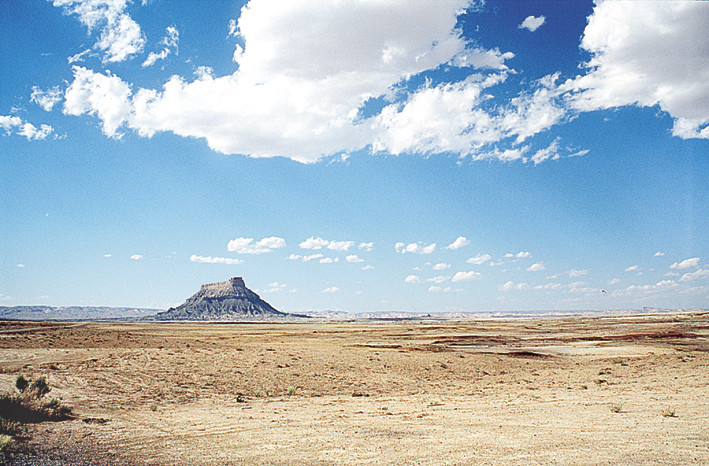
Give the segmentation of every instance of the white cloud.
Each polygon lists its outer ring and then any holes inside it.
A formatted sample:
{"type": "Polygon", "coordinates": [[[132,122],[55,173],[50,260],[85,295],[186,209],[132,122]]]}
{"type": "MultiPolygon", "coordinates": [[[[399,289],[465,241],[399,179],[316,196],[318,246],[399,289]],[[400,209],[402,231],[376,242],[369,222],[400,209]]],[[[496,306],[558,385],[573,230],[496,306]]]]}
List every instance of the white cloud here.
{"type": "Polygon", "coordinates": [[[62,100],[63,94],[58,85],[46,91],[42,91],[39,87],[33,85],[30,101],[35,103],[41,107],[47,112],[51,111],[55,104],[62,100]]]}
{"type": "Polygon", "coordinates": [[[13,132],[18,135],[26,137],[29,140],[41,140],[46,139],[49,135],[53,133],[53,128],[50,126],[42,123],[39,128],[28,122],[24,121],[19,117],[13,116],[0,115],[0,128],[4,129],[7,134],[12,134],[13,132]]]}
{"type": "Polygon", "coordinates": [[[416,275],[410,275],[406,277],[404,281],[407,283],[422,283],[422,281],[420,277],[416,275]]]}
{"type": "Polygon", "coordinates": [[[355,244],[353,241],[329,241],[324,239],[320,237],[311,237],[306,240],[300,243],[299,246],[302,249],[312,249],[316,250],[324,248],[337,251],[346,251],[355,244]]]}
{"type": "Polygon", "coordinates": [[[354,243],[353,241],[330,241],[330,242],[327,246],[328,249],[338,251],[346,251],[355,244],[354,243]]]}
{"type": "MultiPolygon", "coordinates": [[[[278,282],[275,282],[268,284],[266,288],[260,291],[263,293],[273,293],[285,290],[286,287],[287,289],[287,284],[283,284],[278,282]]],[[[292,293],[295,290],[291,290],[292,293]]]]}
{"type": "Polygon", "coordinates": [[[705,2],[644,2],[641,8],[635,1],[598,1],[584,31],[581,47],[591,54],[587,74],[568,80],[560,89],[571,93],[566,96],[570,106],[583,112],[631,105],[650,107],[657,105],[674,119],[673,135],[683,138],[709,138],[709,69],[706,65],[709,60],[709,36],[706,32],[706,26],[709,22],[709,5],[705,2]]]}
{"type": "Polygon", "coordinates": [[[445,282],[449,280],[451,278],[448,276],[438,276],[427,279],[426,278],[426,282],[431,283],[435,283],[440,284],[445,282]]]}
{"type": "Polygon", "coordinates": [[[531,159],[535,166],[549,159],[553,160],[557,160],[560,158],[559,151],[559,138],[557,138],[547,147],[543,149],[539,150],[533,155],[531,159]]]}
{"type": "Polygon", "coordinates": [[[112,257],[112,254],[104,254],[103,256],[104,258],[108,258],[112,257]]]}
{"type": "Polygon", "coordinates": [[[684,269],[692,267],[698,267],[699,265],[700,258],[696,257],[692,258],[686,259],[680,262],[676,262],[670,265],[671,270],[672,269],[684,269]]]}
{"type": "Polygon", "coordinates": [[[243,261],[239,259],[233,258],[216,257],[192,255],[190,258],[190,261],[198,263],[221,264],[234,265],[243,263],[243,261]]]}
{"type": "Polygon", "coordinates": [[[333,286],[334,287],[329,287],[323,290],[322,289],[322,293],[335,293],[341,290],[337,287],[333,286]]]}
{"type": "Polygon", "coordinates": [[[130,259],[138,261],[143,259],[143,256],[139,254],[135,254],[131,256],[130,255],[130,259]]]}
{"type": "MultiPolygon", "coordinates": [[[[237,23],[230,24],[230,35],[238,34],[244,45],[236,45],[234,57],[239,69],[231,75],[216,77],[209,73],[199,73],[194,82],[175,75],[159,89],[140,89],[131,95],[127,82],[110,89],[115,100],[128,106],[113,106],[115,112],[99,111],[96,102],[78,104],[77,97],[97,99],[92,87],[74,98],[71,114],[93,114],[103,121],[104,133],[113,137],[122,124],[146,138],[161,132],[206,139],[209,148],[222,153],[266,157],[283,156],[308,164],[329,155],[338,155],[368,147],[374,152],[387,151],[396,154],[407,152],[424,154],[450,152],[480,160],[494,158],[506,161],[519,160],[530,147],[483,150],[485,146],[513,137],[518,143],[559,122],[564,115],[555,86],[556,75],[543,78],[506,105],[487,110],[480,105],[490,97],[483,91],[505,81],[510,72],[504,62],[514,54],[482,49],[466,42],[456,27],[458,14],[472,2],[461,0],[446,2],[325,2],[252,0],[243,9],[237,23]],[[428,82],[413,91],[406,88],[408,78],[446,64],[484,70],[461,81],[433,85],[428,82]],[[364,103],[375,97],[389,103],[376,115],[363,115],[364,103]],[[368,24],[368,33],[363,36],[360,32],[360,24],[368,24]]],[[[87,82],[75,73],[74,84],[99,85],[98,76],[87,82]]],[[[165,54],[164,50],[145,59],[146,67],[165,54]]],[[[121,15],[126,1],[114,0],[121,15]]],[[[65,4],[74,5],[77,1],[61,0],[65,4]]],[[[96,4],[109,0],[88,0],[96,4]]]]}
{"type": "Polygon", "coordinates": [[[361,250],[368,252],[372,251],[374,247],[374,243],[372,242],[368,242],[370,243],[360,243],[358,247],[361,250]]]}
{"type": "Polygon", "coordinates": [[[639,266],[637,265],[632,265],[634,266],[630,266],[625,269],[625,272],[631,272],[639,270],[639,266]]]}
{"type": "Polygon", "coordinates": [[[471,243],[470,242],[466,237],[460,236],[452,243],[448,246],[445,248],[451,250],[456,250],[469,245],[471,243]]]}
{"type": "Polygon", "coordinates": [[[367,265],[361,268],[363,269],[360,269],[364,271],[368,270],[372,270],[375,268],[371,265],[367,265]]]}
{"type": "Polygon", "coordinates": [[[91,34],[94,30],[99,30],[99,36],[93,48],[104,52],[103,62],[121,62],[134,55],[142,52],[145,41],[139,25],[124,11],[131,0],[54,0],[53,5],[57,7],[63,7],[65,13],[77,15],[80,22],[86,26],[91,34]]]}
{"type": "Polygon", "coordinates": [[[543,262],[544,261],[540,261],[535,263],[525,270],[532,272],[540,271],[545,270],[545,266],[543,262]]]}
{"type": "Polygon", "coordinates": [[[566,272],[570,278],[576,278],[580,276],[586,275],[588,272],[588,270],[580,270],[572,269],[566,272]]]}
{"type": "Polygon", "coordinates": [[[240,237],[228,242],[227,246],[227,250],[231,252],[235,252],[239,254],[260,254],[272,252],[275,249],[285,248],[286,244],[285,239],[278,237],[267,237],[255,242],[254,238],[246,238],[240,237]]]}
{"type": "Polygon", "coordinates": [[[709,269],[699,269],[693,272],[686,273],[678,280],[682,282],[691,281],[701,279],[709,278],[709,269]]]}
{"type": "Polygon", "coordinates": [[[609,281],[608,280],[608,285],[614,285],[620,282],[621,280],[617,278],[614,278],[609,281]]]}
{"type": "Polygon", "coordinates": [[[457,272],[453,277],[451,281],[454,282],[458,282],[469,281],[481,278],[481,274],[473,271],[469,271],[467,272],[457,272]]]}
{"type": "Polygon", "coordinates": [[[319,263],[324,264],[338,263],[339,262],[339,258],[333,258],[325,257],[321,259],[320,258],[319,263]]]}
{"type": "Polygon", "coordinates": [[[152,66],[156,61],[164,59],[171,53],[177,54],[179,37],[179,31],[173,26],[166,27],[166,35],[161,42],[165,47],[159,52],[150,52],[148,56],[141,66],[145,67],[152,66]]]}
{"type": "Polygon", "coordinates": [[[658,251],[652,256],[655,257],[660,257],[665,255],[665,253],[660,251],[658,251]]]}
{"type": "Polygon", "coordinates": [[[308,262],[314,260],[320,259],[324,256],[322,254],[318,253],[316,254],[315,254],[304,256],[302,258],[303,262],[308,262]]]}
{"type": "Polygon", "coordinates": [[[74,80],[65,93],[65,99],[63,113],[76,116],[87,114],[98,116],[102,121],[102,132],[109,137],[120,137],[119,128],[131,114],[130,87],[118,77],[114,75],[96,73],[83,67],[73,66],[74,80]]]}
{"type": "Polygon", "coordinates": [[[451,287],[441,288],[443,287],[436,286],[432,286],[430,287],[429,287],[428,291],[434,293],[447,293],[451,291],[452,291],[451,287]]]}
{"type": "Polygon", "coordinates": [[[525,283],[515,283],[511,281],[509,281],[499,287],[500,292],[501,291],[520,290],[527,289],[528,287],[529,286],[525,283]]]}
{"type": "Polygon", "coordinates": [[[430,254],[434,252],[436,248],[436,242],[425,246],[422,242],[406,244],[402,242],[397,242],[395,246],[396,252],[403,254],[407,253],[422,254],[430,254]]]}
{"type": "Polygon", "coordinates": [[[514,256],[519,259],[523,258],[527,258],[531,257],[532,254],[529,252],[525,251],[521,251],[514,256]]]}
{"type": "Polygon", "coordinates": [[[17,263],[19,264],[16,264],[16,268],[25,268],[25,265],[21,263],[17,263]]]}
{"type": "Polygon", "coordinates": [[[346,261],[349,263],[361,263],[365,261],[357,256],[359,255],[349,255],[347,256],[346,257],[346,261]]]}
{"type": "Polygon", "coordinates": [[[328,246],[330,242],[319,237],[315,238],[316,237],[311,237],[306,240],[300,243],[299,246],[302,249],[321,249],[328,246]]]}
{"type": "Polygon", "coordinates": [[[477,255],[466,260],[467,263],[472,264],[479,265],[483,264],[488,261],[492,258],[489,254],[477,254],[477,255]]]}
{"type": "Polygon", "coordinates": [[[540,26],[544,24],[545,20],[545,16],[534,17],[536,16],[528,16],[517,28],[523,28],[533,32],[537,30],[540,26]]]}
{"type": "Polygon", "coordinates": [[[433,266],[433,269],[437,271],[440,271],[449,269],[451,266],[450,264],[444,263],[438,263],[433,266]]]}

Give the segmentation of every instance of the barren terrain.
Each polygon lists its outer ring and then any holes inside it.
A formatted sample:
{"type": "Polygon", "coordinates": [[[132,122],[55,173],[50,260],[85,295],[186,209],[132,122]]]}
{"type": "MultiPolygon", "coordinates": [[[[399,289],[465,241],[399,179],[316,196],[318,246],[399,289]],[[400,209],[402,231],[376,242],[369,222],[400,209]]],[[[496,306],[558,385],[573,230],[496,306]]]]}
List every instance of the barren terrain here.
{"type": "Polygon", "coordinates": [[[0,391],[11,391],[17,374],[46,375],[52,387],[51,395],[74,409],[75,420],[28,425],[27,435],[0,459],[9,464],[255,464],[570,464],[709,464],[709,314],[667,314],[651,316],[437,322],[374,322],[265,324],[115,323],[0,323],[0,391]]]}

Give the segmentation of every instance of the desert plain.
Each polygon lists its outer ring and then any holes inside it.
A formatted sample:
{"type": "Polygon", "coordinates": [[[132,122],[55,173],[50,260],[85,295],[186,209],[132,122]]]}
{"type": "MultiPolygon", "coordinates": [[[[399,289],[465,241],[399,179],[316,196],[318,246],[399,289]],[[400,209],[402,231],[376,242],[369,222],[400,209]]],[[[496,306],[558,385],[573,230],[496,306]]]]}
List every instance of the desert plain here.
{"type": "Polygon", "coordinates": [[[5,464],[611,464],[709,464],[709,313],[675,313],[650,315],[448,321],[387,321],[276,323],[0,322],[0,391],[12,392],[17,375],[46,376],[52,389],[49,395],[72,409],[73,419],[25,425],[23,436],[0,459],[5,464]]]}

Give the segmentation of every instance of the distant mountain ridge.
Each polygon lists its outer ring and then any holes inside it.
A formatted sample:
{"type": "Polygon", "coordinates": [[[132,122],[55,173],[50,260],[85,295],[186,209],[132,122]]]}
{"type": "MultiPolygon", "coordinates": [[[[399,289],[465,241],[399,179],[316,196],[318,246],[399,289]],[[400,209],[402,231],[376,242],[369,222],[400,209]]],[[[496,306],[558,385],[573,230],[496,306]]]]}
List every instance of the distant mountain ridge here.
{"type": "Polygon", "coordinates": [[[41,305],[34,306],[20,306],[6,307],[0,306],[0,319],[11,320],[36,321],[49,321],[53,320],[64,321],[87,320],[128,319],[132,320],[152,316],[163,310],[159,309],[118,307],[94,306],[75,306],[57,307],[41,305]]]}
{"type": "Polygon", "coordinates": [[[227,281],[202,285],[199,291],[189,298],[182,305],[157,314],[150,320],[169,321],[181,321],[250,320],[277,320],[295,318],[309,318],[307,316],[285,313],[277,310],[246,286],[242,277],[234,277],[227,281]]]}

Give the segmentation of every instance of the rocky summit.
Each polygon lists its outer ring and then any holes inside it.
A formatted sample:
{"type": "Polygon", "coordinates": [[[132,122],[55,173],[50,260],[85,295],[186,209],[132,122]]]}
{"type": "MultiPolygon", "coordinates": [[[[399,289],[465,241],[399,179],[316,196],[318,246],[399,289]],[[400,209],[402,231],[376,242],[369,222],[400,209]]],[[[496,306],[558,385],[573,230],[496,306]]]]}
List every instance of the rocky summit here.
{"type": "Polygon", "coordinates": [[[223,320],[263,320],[280,319],[292,317],[306,317],[297,315],[280,312],[263,300],[254,292],[245,286],[243,278],[235,277],[227,281],[202,285],[200,290],[181,305],[155,315],[155,320],[183,320],[200,321],[223,320]]]}

